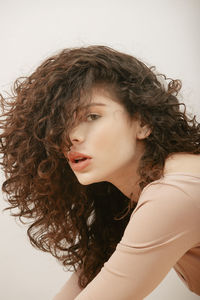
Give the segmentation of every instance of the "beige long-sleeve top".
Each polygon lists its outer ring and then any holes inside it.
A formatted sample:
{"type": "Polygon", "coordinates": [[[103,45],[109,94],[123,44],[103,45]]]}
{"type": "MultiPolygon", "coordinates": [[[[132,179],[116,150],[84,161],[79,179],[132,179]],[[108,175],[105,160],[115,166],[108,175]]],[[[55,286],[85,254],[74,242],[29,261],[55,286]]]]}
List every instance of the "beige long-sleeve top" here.
{"type": "Polygon", "coordinates": [[[115,251],[94,279],[82,291],[77,284],[78,274],[74,273],[64,286],[60,292],[52,300],[141,300],[152,292],[164,278],[173,266],[177,273],[189,289],[200,296],[200,176],[197,176],[185,173],[170,173],[151,183],[144,188],[141,194],[136,207],[133,212],[121,240],[117,246],[115,251]]]}

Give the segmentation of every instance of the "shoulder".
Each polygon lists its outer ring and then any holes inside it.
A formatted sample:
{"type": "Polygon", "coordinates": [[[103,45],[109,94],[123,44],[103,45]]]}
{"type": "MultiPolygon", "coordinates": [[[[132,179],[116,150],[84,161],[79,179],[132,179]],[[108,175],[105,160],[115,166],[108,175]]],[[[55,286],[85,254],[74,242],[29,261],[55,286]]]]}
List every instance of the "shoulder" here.
{"type": "Polygon", "coordinates": [[[179,153],[178,153],[175,153],[171,155],[166,159],[164,169],[164,174],[175,173],[185,173],[193,175],[199,175],[200,177],[200,154],[179,153]]]}
{"type": "Polygon", "coordinates": [[[190,246],[198,242],[200,238],[199,225],[200,227],[200,201],[199,197],[200,191],[200,178],[182,175],[167,175],[158,180],[154,181],[144,188],[141,194],[136,207],[130,216],[130,220],[126,229],[124,238],[126,242],[131,241],[139,243],[143,243],[154,246],[157,245],[163,245],[174,240],[182,238],[185,243],[189,241],[190,246]]]}
{"type": "Polygon", "coordinates": [[[199,196],[200,192],[200,176],[187,175],[185,174],[171,173],[147,185],[143,190],[141,194],[136,207],[131,214],[129,225],[126,231],[129,239],[133,234],[137,241],[159,241],[166,238],[173,238],[173,236],[179,237],[183,235],[187,235],[187,238],[193,243],[199,242],[200,236],[199,228],[200,224],[200,200],[199,196]]]}

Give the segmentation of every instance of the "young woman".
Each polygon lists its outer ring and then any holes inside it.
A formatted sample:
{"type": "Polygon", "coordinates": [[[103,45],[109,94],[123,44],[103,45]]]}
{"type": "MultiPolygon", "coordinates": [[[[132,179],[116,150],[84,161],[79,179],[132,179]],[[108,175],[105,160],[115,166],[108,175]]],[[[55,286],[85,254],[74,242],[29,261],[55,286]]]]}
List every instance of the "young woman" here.
{"type": "Polygon", "coordinates": [[[86,47],[66,49],[42,63],[29,77],[16,80],[11,99],[2,99],[3,115],[1,122],[1,141],[2,165],[6,175],[2,188],[7,195],[10,205],[7,209],[19,209],[11,215],[33,220],[27,232],[32,245],[55,256],[69,271],[75,271],[60,292],[55,296],[54,300],[135,300],[142,299],[151,293],[173,267],[177,273],[191,291],[200,296],[200,124],[193,118],[186,115],[185,106],[178,101],[177,96],[182,84],[177,80],[168,80],[164,75],[160,75],[132,56],[104,46],[90,46],[86,47]]]}

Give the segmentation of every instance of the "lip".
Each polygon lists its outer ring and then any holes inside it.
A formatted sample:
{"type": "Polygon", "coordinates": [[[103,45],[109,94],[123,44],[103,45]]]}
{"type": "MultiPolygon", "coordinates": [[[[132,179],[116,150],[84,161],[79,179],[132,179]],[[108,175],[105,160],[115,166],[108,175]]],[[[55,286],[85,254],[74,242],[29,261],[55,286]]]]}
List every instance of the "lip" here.
{"type": "Polygon", "coordinates": [[[92,158],[89,156],[83,153],[73,151],[69,151],[67,155],[67,157],[69,161],[70,166],[73,170],[74,171],[80,171],[86,168],[90,163],[92,158]],[[79,157],[81,157],[85,158],[85,160],[77,162],[75,162],[75,159],[79,157]]]}
{"type": "Polygon", "coordinates": [[[87,167],[90,163],[91,162],[91,158],[87,158],[86,160],[78,162],[79,163],[71,162],[70,161],[70,165],[73,170],[73,171],[77,171],[77,172],[81,171],[87,167]]]}
{"type": "Polygon", "coordinates": [[[91,157],[83,153],[73,151],[69,151],[67,155],[67,159],[68,158],[70,162],[74,163],[74,160],[79,157],[90,158],[91,158],[91,157]]]}

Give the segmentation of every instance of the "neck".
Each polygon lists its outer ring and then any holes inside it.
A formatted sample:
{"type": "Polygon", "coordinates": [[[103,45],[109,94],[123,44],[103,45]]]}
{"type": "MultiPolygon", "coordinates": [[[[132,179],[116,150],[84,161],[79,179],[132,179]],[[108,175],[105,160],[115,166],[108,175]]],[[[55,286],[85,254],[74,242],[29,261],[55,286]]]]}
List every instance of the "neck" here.
{"type": "Polygon", "coordinates": [[[125,174],[121,174],[120,180],[119,180],[115,183],[114,181],[113,183],[124,195],[130,199],[135,202],[137,202],[139,197],[140,189],[138,182],[140,178],[136,171],[134,173],[132,169],[131,172],[127,172],[127,169],[125,174]]]}
{"type": "Polygon", "coordinates": [[[124,166],[123,170],[119,170],[118,174],[116,174],[115,178],[113,178],[109,181],[118,188],[123,194],[134,202],[138,202],[140,192],[140,188],[138,182],[140,178],[140,177],[137,171],[139,166],[140,160],[143,154],[144,150],[144,149],[141,145],[133,159],[127,166],[124,166]]]}

